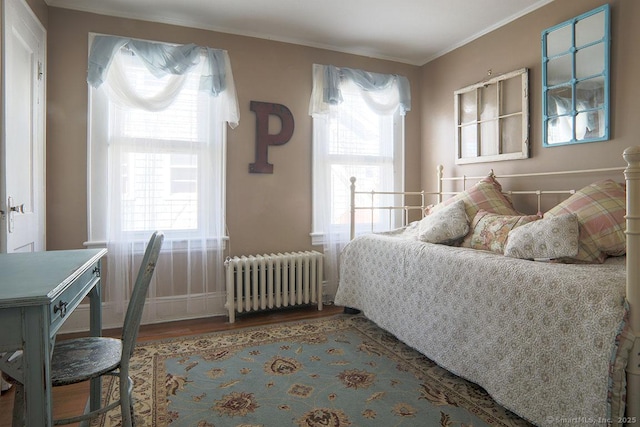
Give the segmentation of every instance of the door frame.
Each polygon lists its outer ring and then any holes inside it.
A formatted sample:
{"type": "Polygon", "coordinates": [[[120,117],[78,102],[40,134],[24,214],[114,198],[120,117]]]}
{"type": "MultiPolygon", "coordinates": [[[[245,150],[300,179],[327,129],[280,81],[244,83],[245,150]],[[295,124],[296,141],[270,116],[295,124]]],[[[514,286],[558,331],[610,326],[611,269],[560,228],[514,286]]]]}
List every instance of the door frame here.
{"type": "Polygon", "coordinates": [[[40,42],[37,61],[42,64],[37,70],[42,76],[41,91],[39,99],[40,103],[39,107],[40,111],[35,120],[41,120],[37,127],[33,126],[37,131],[35,137],[39,139],[40,172],[41,176],[39,194],[34,197],[37,201],[37,211],[34,207],[40,229],[37,246],[39,250],[46,250],[46,101],[47,65],[46,61],[47,53],[47,30],[25,0],[0,0],[2,29],[0,33],[0,164],[0,253],[8,252],[8,222],[9,216],[7,203],[8,195],[6,185],[7,185],[5,173],[7,128],[6,90],[5,92],[7,74],[5,64],[7,52],[6,45],[6,34],[12,27],[9,23],[8,8],[12,7],[20,18],[29,24],[29,28],[36,28],[40,42]]]}

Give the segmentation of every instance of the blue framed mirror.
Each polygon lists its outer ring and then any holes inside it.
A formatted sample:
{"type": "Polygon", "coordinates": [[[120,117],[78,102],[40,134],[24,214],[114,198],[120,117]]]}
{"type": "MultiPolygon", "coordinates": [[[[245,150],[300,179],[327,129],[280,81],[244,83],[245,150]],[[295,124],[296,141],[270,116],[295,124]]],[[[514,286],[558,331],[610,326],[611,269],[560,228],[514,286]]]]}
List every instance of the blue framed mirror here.
{"type": "Polygon", "coordinates": [[[609,5],[607,4],[543,31],[542,35],[543,125],[543,145],[547,147],[590,142],[609,140],[609,106],[610,84],[609,80],[610,28],[609,5]]]}

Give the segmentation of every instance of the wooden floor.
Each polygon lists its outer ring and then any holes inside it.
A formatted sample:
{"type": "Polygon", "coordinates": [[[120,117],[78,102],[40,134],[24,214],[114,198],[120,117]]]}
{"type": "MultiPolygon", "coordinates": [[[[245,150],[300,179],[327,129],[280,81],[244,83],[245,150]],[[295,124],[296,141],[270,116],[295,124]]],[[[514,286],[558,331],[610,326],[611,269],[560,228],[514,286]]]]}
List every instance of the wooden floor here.
{"type": "MultiPolygon", "coordinates": [[[[237,317],[235,324],[229,324],[226,316],[151,325],[143,325],[140,330],[138,342],[199,334],[203,333],[264,325],[276,323],[331,316],[342,312],[344,308],[336,306],[324,306],[323,311],[318,311],[316,307],[292,308],[283,310],[258,313],[246,314],[237,317]]],[[[86,384],[53,388],[53,396],[54,418],[71,416],[82,412],[88,395],[88,389],[86,384]]],[[[10,427],[13,401],[13,388],[0,395],[0,427],[10,427]]],[[[105,336],[119,336],[120,330],[108,330],[103,332],[105,336]]],[[[61,339],[72,338],[81,334],[71,334],[58,337],[61,339]]]]}

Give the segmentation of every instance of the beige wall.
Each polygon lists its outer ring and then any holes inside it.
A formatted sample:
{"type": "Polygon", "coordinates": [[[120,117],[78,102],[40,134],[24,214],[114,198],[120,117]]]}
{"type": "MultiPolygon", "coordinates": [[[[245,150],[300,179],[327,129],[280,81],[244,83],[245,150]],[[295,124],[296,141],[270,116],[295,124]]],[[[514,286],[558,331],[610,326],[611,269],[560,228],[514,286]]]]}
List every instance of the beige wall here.
{"type": "Polygon", "coordinates": [[[307,113],[311,82],[311,64],[319,63],[360,68],[378,72],[403,74],[409,78],[412,87],[413,109],[406,117],[406,189],[433,189],[436,165],[443,163],[448,173],[483,174],[493,167],[499,173],[622,166],[621,152],[627,147],[639,143],[640,120],[636,118],[635,103],[640,97],[640,61],[634,41],[640,40],[640,26],[635,22],[640,14],[640,1],[611,0],[612,50],[611,141],[543,149],[541,139],[541,90],[540,33],[545,29],[603,4],[602,0],[557,0],[426,65],[419,67],[283,43],[167,25],[109,17],[55,8],[46,10],[48,33],[47,220],[48,249],[77,248],[86,240],[86,126],[87,90],[85,79],[88,32],[95,32],[177,43],[194,43],[229,50],[241,108],[240,126],[228,133],[227,212],[231,254],[245,254],[275,251],[310,249],[311,213],[311,120],[307,113]],[[530,68],[530,124],[531,158],[524,160],[454,166],[453,91],[485,78],[489,69],[495,75],[524,67],[530,68]],[[254,161],[255,116],[249,109],[250,100],[281,103],[290,108],[295,118],[295,133],[287,144],[269,149],[269,161],[275,165],[273,175],[248,173],[248,164],[254,161]]]}
{"type": "Polygon", "coordinates": [[[311,69],[313,63],[330,64],[404,75],[411,81],[414,108],[406,116],[406,180],[408,190],[420,187],[420,67],[277,42],[168,25],[109,17],[49,7],[48,16],[48,60],[47,191],[47,237],[49,249],[79,248],[87,239],[86,174],[87,96],[86,71],[89,32],[109,34],[176,43],[193,43],[229,50],[239,101],[241,118],[239,127],[228,132],[227,213],[231,255],[311,249],[311,119],[308,115],[308,104],[311,91],[311,69]],[[255,114],[248,109],[251,100],[285,104],[292,112],[295,120],[295,129],[292,139],[286,145],[269,148],[269,162],[274,164],[274,174],[250,174],[247,166],[254,161],[255,135],[255,114]]]}
{"type": "Polygon", "coordinates": [[[604,4],[604,0],[557,0],[495,31],[425,65],[422,69],[422,181],[425,188],[434,188],[436,164],[443,163],[446,171],[455,170],[456,174],[481,175],[494,168],[497,173],[509,173],[623,166],[622,151],[628,146],[640,144],[640,124],[636,106],[640,96],[640,58],[636,42],[640,39],[640,1],[610,0],[612,37],[611,62],[611,141],[543,148],[541,118],[541,31],[604,4]],[[531,158],[524,160],[506,161],[487,164],[455,166],[453,91],[487,78],[488,69],[495,75],[525,67],[529,68],[531,158]]]}

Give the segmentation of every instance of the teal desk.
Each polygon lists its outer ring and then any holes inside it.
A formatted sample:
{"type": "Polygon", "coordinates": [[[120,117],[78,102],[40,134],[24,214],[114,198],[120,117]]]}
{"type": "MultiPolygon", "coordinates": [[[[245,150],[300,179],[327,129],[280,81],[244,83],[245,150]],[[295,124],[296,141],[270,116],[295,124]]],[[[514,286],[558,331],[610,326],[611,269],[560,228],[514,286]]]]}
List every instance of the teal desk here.
{"type": "MultiPolygon", "coordinates": [[[[26,426],[53,426],[52,418],[50,362],[56,335],[63,323],[87,295],[90,299],[90,334],[96,336],[101,335],[101,299],[100,278],[101,260],[107,249],[81,249],[74,250],[0,254],[0,356],[0,369],[22,383],[25,390],[26,426]],[[10,357],[18,349],[23,349],[22,357],[10,357]]],[[[91,385],[89,405],[96,409],[100,402],[100,381],[94,381],[91,385]]]]}

